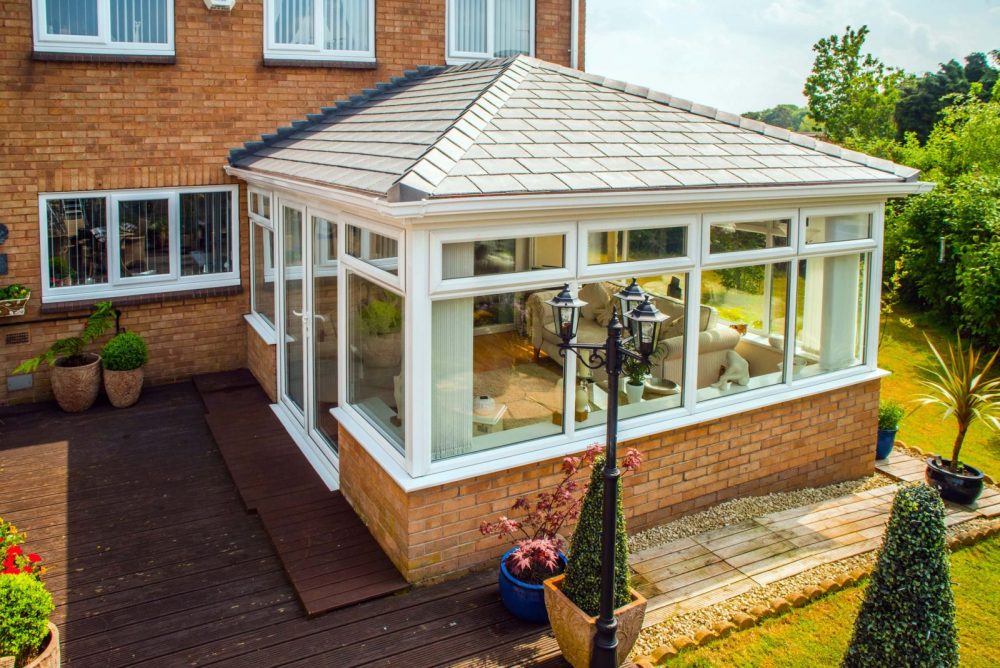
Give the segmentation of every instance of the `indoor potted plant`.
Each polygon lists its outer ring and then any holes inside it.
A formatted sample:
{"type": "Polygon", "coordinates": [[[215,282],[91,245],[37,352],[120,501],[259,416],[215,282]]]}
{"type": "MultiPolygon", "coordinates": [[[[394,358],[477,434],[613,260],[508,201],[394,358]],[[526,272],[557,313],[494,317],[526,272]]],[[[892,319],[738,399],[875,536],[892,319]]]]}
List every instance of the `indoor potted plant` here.
{"type": "Polygon", "coordinates": [[[879,410],[876,449],[876,460],[882,460],[887,459],[892,451],[899,424],[905,413],[903,406],[892,400],[880,401],[879,410]]]}
{"type": "Polygon", "coordinates": [[[57,668],[60,664],[59,630],[48,620],[54,608],[52,598],[41,579],[46,569],[41,565],[41,556],[25,551],[22,546],[26,536],[12,525],[0,519],[0,634],[0,666],[12,665],[17,668],[57,668]]]}
{"type": "Polygon", "coordinates": [[[630,356],[625,356],[622,362],[622,371],[625,378],[625,392],[629,404],[635,404],[641,402],[650,365],[630,356]]]}
{"type": "Polygon", "coordinates": [[[105,391],[112,405],[118,408],[129,407],[137,402],[142,388],[144,377],[144,366],[148,360],[148,351],[145,341],[139,334],[129,331],[122,331],[110,339],[104,346],[101,353],[102,362],[104,370],[103,375],[105,391]]]}
{"type": "Polygon", "coordinates": [[[114,321],[115,315],[111,302],[96,303],[80,335],[57,340],[45,353],[23,362],[14,370],[15,374],[34,373],[43,361],[52,368],[51,384],[53,393],[60,408],[68,412],[81,412],[87,410],[95,401],[99,391],[101,379],[100,355],[85,352],[85,348],[104,334],[114,321]]]}
{"type": "Polygon", "coordinates": [[[31,290],[20,284],[15,283],[0,289],[0,317],[17,316],[24,315],[27,302],[29,301],[31,294],[31,290]]]}
{"type": "MultiPolygon", "coordinates": [[[[553,632],[565,660],[575,668],[586,668],[590,665],[600,601],[602,516],[603,510],[603,470],[604,460],[602,455],[593,461],[591,478],[580,513],[579,522],[573,534],[565,574],[544,581],[545,602],[553,632]]],[[[618,641],[617,662],[622,664],[640,635],[647,600],[630,587],[627,536],[621,494],[621,481],[619,477],[619,492],[616,516],[614,599],[618,641]]],[[[625,472],[637,469],[642,461],[637,450],[630,449],[619,465],[625,472]]]]}
{"type": "Polygon", "coordinates": [[[363,335],[362,350],[366,366],[381,368],[395,368],[401,366],[402,356],[401,332],[402,328],[402,312],[397,301],[373,299],[360,310],[361,331],[363,335]]]}
{"type": "Polygon", "coordinates": [[[566,558],[562,551],[566,543],[559,533],[564,524],[577,519],[584,486],[574,479],[579,471],[591,466],[600,452],[598,446],[590,447],[581,457],[564,457],[562,464],[562,477],[551,492],[540,492],[532,503],[525,497],[516,498],[511,510],[523,514],[523,519],[517,520],[502,516],[494,522],[481,522],[480,533],[514,540],[514,545],[501,558],[498,578],[502,602],[511,613],[525,621],[543,623],[548,621],[544,600],[542,581],[563,572],[566,565],[566,558]]]}
{"type": "Polygon", "coordinates": [[[958,430],[952,449],[951,459],[943,459],[939,454],[927,460],[926,479],[929,485],[936,488],[945,500],[966,505],[973,503],[983,491],[983,472],[959,460],[960,453],[968,428],[978,420],[990,430],[1000,430],[1000,378],[990,378],[999,350],[984,364],[980,364],[981,354],[970,345],[966,350],[959,335],[957,339],[957,352],[949,342],[947,362],[927,338],[937,363],[934,368],[920,368],[928,376],[920,381],[928,393],[913,400],[920,406],[937,405],[944,409],[943,419],[955,416],[958,430]]]}

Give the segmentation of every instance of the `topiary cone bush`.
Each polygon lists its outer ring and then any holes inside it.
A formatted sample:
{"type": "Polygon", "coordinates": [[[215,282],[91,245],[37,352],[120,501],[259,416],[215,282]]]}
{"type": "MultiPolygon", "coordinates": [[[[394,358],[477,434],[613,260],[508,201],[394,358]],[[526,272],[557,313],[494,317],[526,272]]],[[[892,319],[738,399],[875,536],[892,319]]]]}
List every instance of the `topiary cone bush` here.
{"type": "Polygon", "coordinates": [[[842,664],[846,668],[862,668],[908,666],[924,666],[942,668],[959,666],[958,645],[955,626],[955,606],[951,587],[949,555],[946,542],[945,507],[938,493],[926,484],[902,488],[896,495],[883,545],[856,621],[852,638],[842,664]]]}
{"type": "MultiPolygon", "coordinates": [[[[579,520],[571,539],[571,545],[562,592],[587,615],[598,616],[600,605],[601,559],[601,544],[604,484],[603,478],[604,458],[603,454],[594,461],[588,490],[584,498],[579,520]]],[[[616,510],[615,565],[614,592],[614,609],[621,607],[631,602],[627,536],[622,497],[622,480],[618,479],[618,502],[616,510]]]]}

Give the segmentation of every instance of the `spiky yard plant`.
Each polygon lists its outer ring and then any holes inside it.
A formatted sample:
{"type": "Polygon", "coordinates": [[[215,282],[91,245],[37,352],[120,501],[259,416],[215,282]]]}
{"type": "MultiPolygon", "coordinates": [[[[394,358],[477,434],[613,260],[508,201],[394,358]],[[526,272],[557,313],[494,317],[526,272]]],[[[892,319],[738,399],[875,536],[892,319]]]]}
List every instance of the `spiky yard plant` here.
{"type": "Polygon", "coordinates": [[[946,542],[945,507],[938,493],[928,485],[919,484],[903,488],[896,494],[883,544],[854,627],[853,635],[842,663],[843,668],[872,668],[921,667],[950,668],[958,665],[958,645],[955,624],[955,605],[951,587],[949,555],[946,542]]]}
{"type": "Polygon", "coordinates": [[[981,364],[982,354],[970,344],[965,348],[960,334],[957,335],[957,351],[949,342],[947,360],[924,334],[937,363],[933,368],[919,367],[927,376],[918,382],[929,392],[915,398],[918,407],[936,405],[944,409],[943,420],[954,415],[958,429],[948,469],[956,473],[960,471],[959,459],[962,446],[969,427],[979,421],[992,431],[1000,431],[1000,377],[994,378],[989,377],[1000,350],[995,351],[985,364],[981,364]]]}
{"type": "Polygon", "coordinates": [[[65,358],[64,366],[77,366],[86,361],[82,356],[86,347],[102,336],[114,324],[115,312],[110,301],[96,303],[80,335],[60,339],[53,343],[49,350],[36,357],[24,361],[12,372],[15,374],[34,373],[43,362],[50,366],[54,364],[57,358],[65,358]]]}

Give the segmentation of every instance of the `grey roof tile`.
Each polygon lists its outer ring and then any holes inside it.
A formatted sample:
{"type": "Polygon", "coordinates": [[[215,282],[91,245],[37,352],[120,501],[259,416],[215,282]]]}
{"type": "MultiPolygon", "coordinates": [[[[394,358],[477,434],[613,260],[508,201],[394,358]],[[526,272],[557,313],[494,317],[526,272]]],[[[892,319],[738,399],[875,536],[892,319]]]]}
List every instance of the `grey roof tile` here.
{"type": "Polygon", "coordinates": [[[523,173],[529,171],[526,167],[522,166],[517,160],[511,159],[479,159],[475,161],[489,175],[523,173]]]}
{"type": "Polygon", "coordinates": [[[526,190],[538,192],[547,192],[563,190],[567,186],[557,176],[550,174],[519,174],[514,177],[526,190]]]}
{"type": "Polygon", "coordinates": [[[494,193],[523,191],[527,189],[513,176],[509,175],[485,175],[481,176],[473,176],[467,177],[483,192],[492,192],[494,193]]]}
{"type": "Polygon", "coordinates": [[[575,190],[588,190],[603,189],[607,187],[606,183],[593,174],[584,172],[578,173],[568,173],[558,174],[557,178],[565,184],[569,188],[575,190]]]}
{"type": "Polygon", "coordinates": [[[553,158],[519,158],[517,162],[529,171],[536,174],[543,173],[561,172],[566,170],[566,166],[558,160],[553,158]]]}

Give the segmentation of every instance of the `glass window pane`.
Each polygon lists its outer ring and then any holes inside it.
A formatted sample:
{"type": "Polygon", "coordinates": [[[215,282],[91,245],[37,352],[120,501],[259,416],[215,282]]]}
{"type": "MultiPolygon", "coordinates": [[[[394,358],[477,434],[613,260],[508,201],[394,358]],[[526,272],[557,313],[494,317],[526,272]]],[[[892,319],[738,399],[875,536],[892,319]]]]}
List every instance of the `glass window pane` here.
{"type": "Polygon", "coordinates": [[[553,346],[555,336],[551,329],[551,309],[543,303],[558,291],[554,289],[540,292],[514,292],[433,302],[431,347],[432,365],[432,459],[438,460],[561,433],[563,409],[563,360],[553,346]]]}
{"type": "MultiPolygon", "coordinates": [[[[661,325],[659,344],[648,365],[626,363],[619,389],[619,419],[656,412],[680,406],[683,381],[684,347],[684,313],[688,277],[683,272],[636,278],[639,284],[660,312],[669,318],[661,325]],[[632,388],[627,387],[632,380],[637,381],[632,388]]],[[[578,328],[578,341],[589,343],[603,343],[607,337],[607,325],[612,307],[619,306],[614,296],[629,284],[631,277],[624,276],[619,279],[581,285],[579,297],[588,303],[582,308],[578,328]]],[[[575,411],[578,428],[605,425],[608,390],[607,376],[603,368],[590,371],[578,361],[575,411]]],[[[547,324],[543,336],[548,342],[542,346],[550,356],[559,352],[549,343],[554,337],[554,330],[547,324]]]]}
{"type": "Polygon", "coordinates": [[[274,41],[278,44],[287,44],[310,45],[315,44],[314,31],[314,11],[313,0],[268,0],[274,3],[274,41]]]}
{"type": "Polygon", "coordinates": [[[800,260],[799,267],[795,352],[793,377],[805,377],[864,364],[865,330],[867,311],[868,254],[851,255],[800,260]]]}
{"type": "Polygon", "coordinates": [[[119,201],[120,278],[128,278],[170,274],[169,239],[169,213],[168,199],[161,199],[119,201]]]}
{"type": "Polygon", "coordinates": [[[306,354],[305,343],[306,339],[304,322],[302,317],[306,310],[304,283],[303,256],[305,241],[303,235],[304,220],[302,211],[292,207],[284,206],[281,211],[283,226],[283,272],[282,283],[284,336],[282,337],[285,350],[285,372],[284,376],[285,394],[300,411],[305,411],[305,390],[304,363],[306,354]]]}
{"type": "Polygon", "coordinates": [[[97,16],[97,0],[46,0],[45,8],[46,18],[46,32],[52,35],[98,36],[97,16]]]}
{"type": "Polygon", "coordinates": [[[487,13],[488,9],[487,0],[452,0],[452,10],[454,14],[453,24],[455,32],[453,39],[456,50],[460,52],[473,53],[485,53],[487,49],[487,13]]]}
{"type": "Polygon", "coordinates": [[[231,242],[230,238],[231,222],[231,196],[229,192],[203,192],[199,193],[181,193],[180,198],[181,265],[181,276],[227,272],[231,271],[231,242]]]}
{"type": "Polygon", "coordinates": [[[494,56],[502,58],[522,54],[529,55],[531,48],[530,40],[531,34],[530,0],[494,0],[494,56]]]}
{"type": "Polygon", "coordinates": [[[788,263],[775,263],[706,271],[702,275],[702,290],[699,309],[698,364],[698,400],[703,400],[776,384],[782,383],[783,341],[781,334],[784,330],[786,316],[788,263]]]}
{"type": "Polygon", "coordinates": [[[49,273],[49,287],[59,287],[107,283],[107,224],[105,198],[48,199],[47,210],[49,273]]]}
{"type": "Polygon", "coordinates": [[[273,232],[258,225],[252,225],[253,263],[252,267],[253,293],[253,311],[265,319],[273,326],[275,309],[274,294],[274,253],[273,232]]]}
{"type": "Polygon", "coordinates": [[[371,31],[369,17],[369,4],[371,0],[325,0],[325,23],[324,48],[328,50],[345,51],[369,51],[371,31]]]}
{"type": "Polygon", "coordinates": [[[351,225],[347,225],[346,250],[347,254],[364,261],[369,264],[394,275],[398,274],[398,243],[396,239],[351,225]]]}
{"type": "Polygon", "coordinates": [[[808,244],[867,239],[871,237],[871,213],[856,213],[845,215],[817,216],[809,216],[806,221],[805,244],[808,244]]]}
{"type": "Polygon", "coordinates": [[[564,235],[551,235],[549,236],[491,240],[442,244],[442,276],[446,279],[463,278],[488,275],[517,273],[564,267],[564,235]]]}
{"type": "Polygon", "coordinates": [[[710,226],[710,250],[712,254],[780,247],[787,247],[789,243],[788,237],[789,219],[722,223],[715,223],[710,226]]]}
{"type": "Polygon", "coordinates": [[[348,331],[351,353],[348,372],[348,401],[374,425],[400,452],[404,452],[404,406],[403,349],[404,299],[356,274],[349,274],[348,287],[349,304],[348,331]]]}
{"type": "Polygon", "coordinates": [[[681,227],[596,231],[588,233],[588,264],[597,265],[680,257],[686,255],[686,227],[681,227]]]}
{"type": "Polygon", "coordinates": [[[164,44],[168,42],[167,0],[111,0],[110,14],[111,26],[111,38],[113,42],[150,43],[164,44]]]}
{"type": "Polygon", "coordinates": [[[329,412],[331,408],[338,406],[338,379],[337,293],[338,287],[337,244],[337,228],[335,222],[313,215],[312,220],[314,238],[313,255],[313,306],[311,310],[313,316],[314,374],[317,429],[330,445],[336,447],[338,435],[338,423],[329,412]]]}

